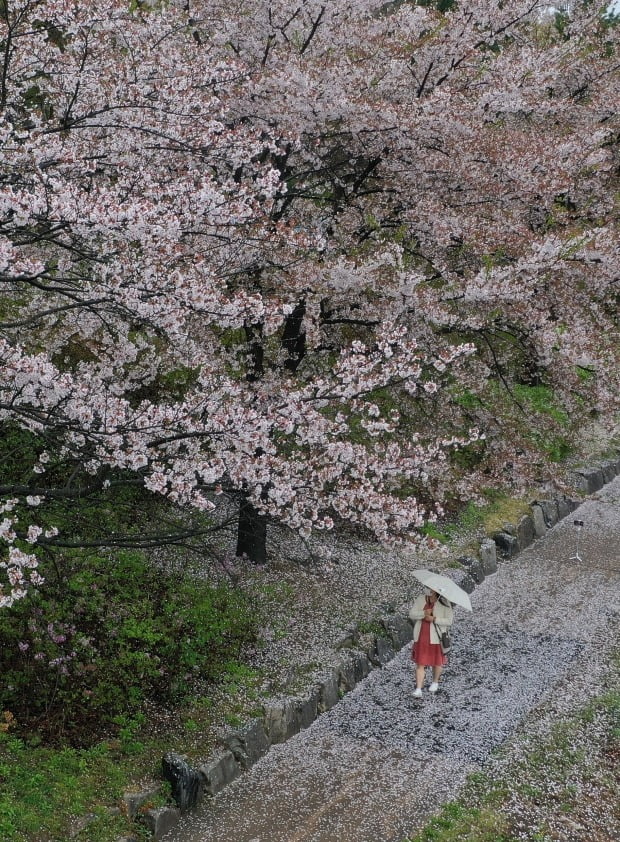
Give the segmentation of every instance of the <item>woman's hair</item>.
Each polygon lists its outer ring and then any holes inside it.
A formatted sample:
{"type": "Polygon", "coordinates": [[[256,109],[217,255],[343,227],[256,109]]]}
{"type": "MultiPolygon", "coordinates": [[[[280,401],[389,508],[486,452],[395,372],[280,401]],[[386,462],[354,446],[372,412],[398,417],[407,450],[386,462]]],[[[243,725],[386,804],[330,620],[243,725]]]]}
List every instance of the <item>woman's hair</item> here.
{"type": "Polygon", "coordinates": [[[438,599],[444,606],[453,608],[455,606],[448,599],[441,595],[436,591],[431,588],[426,588],[426,595],[428,596],[434,593],[437,594],[438,599]]]}

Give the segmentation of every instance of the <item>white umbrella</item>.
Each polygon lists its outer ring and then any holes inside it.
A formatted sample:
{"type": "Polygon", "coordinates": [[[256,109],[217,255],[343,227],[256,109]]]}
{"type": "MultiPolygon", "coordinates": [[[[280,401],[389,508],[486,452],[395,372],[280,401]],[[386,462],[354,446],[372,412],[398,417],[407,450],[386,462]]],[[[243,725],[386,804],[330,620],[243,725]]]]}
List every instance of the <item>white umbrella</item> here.
{"type": "Polygon", "coordinates": [[[436,592],[449,601],[463,607],[468,611],[472,611],[469,595],[452,580],[446,576],[424,569],[413,571],[413,576],[425,586],[436,592]]]}

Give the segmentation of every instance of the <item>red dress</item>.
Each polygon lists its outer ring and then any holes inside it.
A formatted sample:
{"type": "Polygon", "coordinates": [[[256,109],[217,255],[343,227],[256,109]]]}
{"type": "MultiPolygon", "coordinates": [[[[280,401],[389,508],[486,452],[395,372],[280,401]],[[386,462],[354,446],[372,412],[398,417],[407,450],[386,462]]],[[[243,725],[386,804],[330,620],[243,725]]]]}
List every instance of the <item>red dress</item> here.
{"type": "MultiPolygon", "coordinates": [[[[421,627],[418,639],[413,645],[412,650],[411,659],[421,666],[445,666],[448,662],[447,656],[441,651],[440,645],[431,643],[430,636],[430,629],[431,623],[425,620],[421,620],[421,627]]],[[[428,601],[425,606],[425,610],[430,610],[434,607],[428,601]]]]}

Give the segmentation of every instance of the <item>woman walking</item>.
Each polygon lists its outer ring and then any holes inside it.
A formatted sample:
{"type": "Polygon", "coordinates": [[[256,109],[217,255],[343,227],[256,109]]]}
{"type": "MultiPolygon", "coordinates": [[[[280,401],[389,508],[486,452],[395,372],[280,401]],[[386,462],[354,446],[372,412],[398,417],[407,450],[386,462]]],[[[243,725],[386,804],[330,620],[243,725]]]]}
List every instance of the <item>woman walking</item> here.
{"type": "Polygon", "coordinates": [[[442,651],[440,643],[440,635],[452,625],[453,619],[453,612],[451,604],[434,590],[430,590],[416,599],[409,613],[409,619],[415,621],[411,659],[416,665],[415,673],[416,681],[416,688],[413,695],[418,698],[422,696],[426,667],[432,667],[432,682],[428,691],[435,694],[439,688],[439,681],[444,667],[448,662],[447,657],[442,651]]]}

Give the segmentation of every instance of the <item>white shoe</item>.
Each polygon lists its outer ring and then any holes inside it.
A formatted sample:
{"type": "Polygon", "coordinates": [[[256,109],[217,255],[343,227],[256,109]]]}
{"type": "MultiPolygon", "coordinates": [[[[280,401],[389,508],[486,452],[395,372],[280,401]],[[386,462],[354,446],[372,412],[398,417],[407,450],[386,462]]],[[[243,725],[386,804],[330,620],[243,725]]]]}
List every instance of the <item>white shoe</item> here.
{"type": "Polygon", "coordinates": [[[439,686],[437,682],[433,682],[430,686],[429,688],[429,692],[434,694],[438,691],[439,687],[439,686]]]}
{"type": "Polygon", "coordinates": [[[413,694],[414,697],[418,698],[422,697],[422,691],[420,688],[416,688],[416,689],[413,694]]]}

